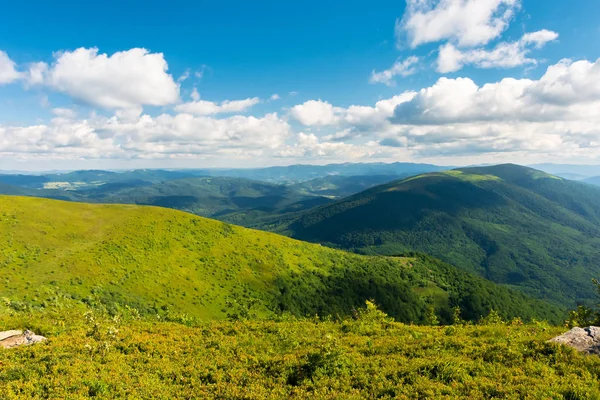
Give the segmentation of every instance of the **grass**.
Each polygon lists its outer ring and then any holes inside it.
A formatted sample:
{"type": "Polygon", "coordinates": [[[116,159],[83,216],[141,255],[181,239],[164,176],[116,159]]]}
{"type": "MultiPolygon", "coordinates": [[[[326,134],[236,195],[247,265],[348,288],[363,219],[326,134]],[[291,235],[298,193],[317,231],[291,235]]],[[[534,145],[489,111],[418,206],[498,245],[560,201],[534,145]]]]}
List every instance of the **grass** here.
{"type": "Polygon", "coordinates": [[[308,399],[356,399],[373,398],[390,399],[463,398],[482,399],[495,398],[518,399],[598,399],[600,391],[600,358],[578,354],[575,350],[545,341],[566,330],[559,327],[552,328],[542,323],[524,324],[518,320],[505,323],[491,317],[481,325],[417,326],[394,322],[372,306],[360,309],[356,318],[335,322],[320,318],[300,319],[281,317],[275,320],[190,322],[184,324],[137,317],[131,310],[110,316],[99,310],[84,310],[65,299],[41,311],[15,312],[0,306],[0,329],[32,326],[50,337],[45,343],[28,347],[0,351],[0,397],[4,399],[37,398],[105,398],[308,399]]]}
{"type": "Polygon", "coordinates": [[[434,259],[423,257],[371,257],[356,255],[263,232],[247,229],[169,209],[126,205],[105,205],[74,203],[34,198],[0,196],[0,288],[2,295],[27,307],[45,306],[57,293],[84,303],[98,302],[131,306],[146,314],[169,310],[202,319],[222,319],[233,313],[267,315],[288,311],[300,316],[313,315],[347,315],[371,297],[389,314],[403,322],[427,323],[430,308],[445,322],[451,322],[452,307],[461,306],[463,318],[475,320],[495,309],[505,318],[520,316],[526,319],[536,318],[559,322],[565,317],[563,310],[521,295],[461,272],[434,259]]]}

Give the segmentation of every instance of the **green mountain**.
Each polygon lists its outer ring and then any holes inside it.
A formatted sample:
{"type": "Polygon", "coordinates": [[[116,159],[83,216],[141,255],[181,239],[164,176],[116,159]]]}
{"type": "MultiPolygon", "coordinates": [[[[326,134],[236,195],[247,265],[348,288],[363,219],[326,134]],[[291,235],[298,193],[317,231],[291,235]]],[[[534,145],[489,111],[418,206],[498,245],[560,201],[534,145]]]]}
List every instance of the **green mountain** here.
{"type": "Polygon", "coordinates": [[[468,274],[430,257],[415,255],[403,257],[367,257],[301,242],[274,234],[247,229],[165,208],[127,205],[104,205],[77,203],[26,197],[0,196],[0,289],[3,297],[22,305],[17,308],[34,308],[49,305],[57,296],[87,303],[117,304],[132,306],[143,312],[154,313],[169,309],[202,318],[221,318],[230,313],[247,312],[254,307],[258,314],[288,312],[298,315],[346,315],[362,305],[366,299],[373,299],[387,312],[400,321],[421,323],[429,321],[434,311],[442,321],[452,321],[452,307],[460,306],[463,318],[475,320],[494,309],[504,317],[543,318],[557,323],[563,316],[561,309],[468,274]]]}
{"type": "Polygon", "coordinates": [[[248,179],[280,184],[291,184],[329,176],[366,176],[381,175],[396,176],[397,178],[429,172],[444,170],[449,168],[428,164],[402,163],[345,163],[343,164],[315,165],[296,165],[277,167],[241,169],[195,169],[173,170],[147,169],[123,171],[85,170],[61,173],[26,174],[22,173],[4,173],[0,170],[0,183],[16,186],[37,189],[46,188],[53,189],[74,190],[86,188],[91,188],[112,183],[127,184],[133,182],[143,182],[148,185],[163,182],[170,180],[194,177],[231,177],[248,179]]]}
{"type": "Polygon", "coordinates": [[[185,172],[193,173],[204,176],[220,176],[237,177],[276,183],[292,184],[330,176],[371,176],[378,175],[397,176],[399,177],[437,171],[445,170],[451,167],[446,167],[429,164],[405,163],[395,162],[397,163],[350,163],[319,165],[296,165],[261,168],[239,169],[211,169],[189,170],[185,172]]]}
{"type": "MultiPolygon", "coordinates": [[[[328,198],[298,191],[286,186],[254,181],[242,178],[212,177],[169,180],[153,184],[141,179],[124,182],[113,182],[91,187],[74,190],[46,189],[30,189],[0,184],[0,194],[14,194],[82,202],[152,205],[177,209],[203,216],[215,218],[246,226],[257,224],[267,218],[278,218],[284,215],[300,212],[330,202],[328,198]]],[[[142,178],[141,173],[137,177],[142,178]]]]}
{"type": "Polygon", "coordinates": [[[272,229],[299,239],[322,243],[370,254],[396,254],[408,251],[423,251],[465,270],[496,282],[516,287],[533,296],[570,306],[579,301],[590,301],[596,293],[590,279],[600,276],[600,188],[563,179],[532,169],[515,165],[500,165],[491,167],[467,168],[417,176],[379,186],[342,200],[307,212],[272,229]]]}
{"type": "Polygon", "coordinates": [[[340,198],[349,196],[360,192],[375,186],[399,179],[408,176],[413,175],[408,173],[399,175],[364,175],[352,176],[330,175],[325,177],[317,178],[299,183],[290,185],[294,189],[305,193],[333,198],[340,198]]]}

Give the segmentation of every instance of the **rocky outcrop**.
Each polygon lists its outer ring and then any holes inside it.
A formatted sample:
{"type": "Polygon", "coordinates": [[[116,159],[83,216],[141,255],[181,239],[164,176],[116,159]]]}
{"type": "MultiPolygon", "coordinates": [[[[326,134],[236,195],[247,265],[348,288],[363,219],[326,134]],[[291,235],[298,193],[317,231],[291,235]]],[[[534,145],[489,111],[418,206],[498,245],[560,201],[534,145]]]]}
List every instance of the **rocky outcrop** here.
{"type": "Polygon", "coordinates": [[[19,346],[24,345],[29,345],[47,340],[44,336],[37,335],[33,332],[28,330],[24,331],[16,330],[12,330],[8,331],[0,332],[0,348],[10,348],[19,346]]]}
{"type": "Polygon", "coordinates": [[[560,343],[574,348],[579,351],[588,354],[593,354],[600,355],[600,327],[591,326],[586,328],[582,328],[576,327],[565,333],[550,340],[552,342],[560,343]]]}

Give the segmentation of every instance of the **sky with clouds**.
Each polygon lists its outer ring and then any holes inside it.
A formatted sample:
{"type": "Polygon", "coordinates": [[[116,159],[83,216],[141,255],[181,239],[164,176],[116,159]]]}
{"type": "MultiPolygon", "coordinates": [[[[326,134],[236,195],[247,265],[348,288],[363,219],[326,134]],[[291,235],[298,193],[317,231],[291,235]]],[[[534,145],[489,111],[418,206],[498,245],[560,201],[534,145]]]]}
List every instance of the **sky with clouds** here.
{"type": "Polygon", "coordinates": [[[600,21],[600,2],[588,0],[573,2],[553,0],[408,0],[374,2],[313,0],[294,5],[279,1],[229,3],[134,1],[124,4],[111,0],[93,5],[69,1],[45,2],[37,1],[5,4],[0,17],[0,169],[29,170],[112,168],[248,167],[304,163],[413,161],[452,165],[510,162],[525,164],[543,162],[600,164],[600,21]]]}

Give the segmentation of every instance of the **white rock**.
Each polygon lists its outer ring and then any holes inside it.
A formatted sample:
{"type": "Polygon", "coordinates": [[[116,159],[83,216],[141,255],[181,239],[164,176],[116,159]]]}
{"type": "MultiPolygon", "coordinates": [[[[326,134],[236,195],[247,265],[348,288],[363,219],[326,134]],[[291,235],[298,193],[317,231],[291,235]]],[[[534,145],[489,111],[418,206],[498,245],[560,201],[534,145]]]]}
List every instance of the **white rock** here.
{"type": "Polygon", "coordinates": [[[551,342],[560,343],[572,347],[581,352],[589,354],[596,354],[600,355],[600,327],[590,326],[592,327],[582,328],[576,327],[561,335],[549,340],[551,342]]]}

